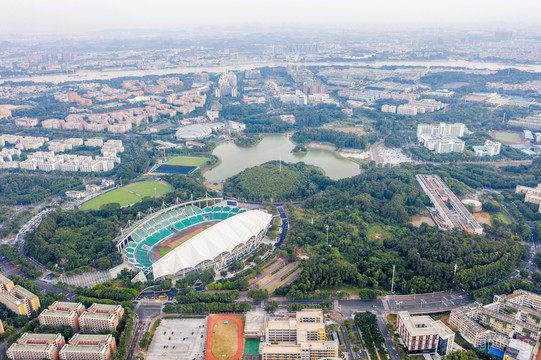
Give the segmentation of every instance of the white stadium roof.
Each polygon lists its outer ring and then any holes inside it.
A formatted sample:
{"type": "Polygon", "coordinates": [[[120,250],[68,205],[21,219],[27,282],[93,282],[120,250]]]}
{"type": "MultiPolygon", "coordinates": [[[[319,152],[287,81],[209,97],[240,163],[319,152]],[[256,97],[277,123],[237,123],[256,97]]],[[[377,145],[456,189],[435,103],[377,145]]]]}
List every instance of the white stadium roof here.
{"type": "Polygon", "coordinates": [[[176,132],[176,136],[178,140],[193,140],[207,137],[212,134],[212,130],[209,126],[200,124],[192,124],[194,125],[189,125],[178,128],[176,132]]]}
{"type": "Polygon", "coordinates": [[[174,249],[152,265],[152,269],[155,279],[165,276],[171,276],[184,269],[193,268],[204,261],[213,260],[221,254],[226,252],[230,252],[236,247],[249,241],[253,236],[257,236],[272,221],[272,215],[260,210],[251,210],[236,215],[220,222],[206,230],[196,235],[174,249]]]}

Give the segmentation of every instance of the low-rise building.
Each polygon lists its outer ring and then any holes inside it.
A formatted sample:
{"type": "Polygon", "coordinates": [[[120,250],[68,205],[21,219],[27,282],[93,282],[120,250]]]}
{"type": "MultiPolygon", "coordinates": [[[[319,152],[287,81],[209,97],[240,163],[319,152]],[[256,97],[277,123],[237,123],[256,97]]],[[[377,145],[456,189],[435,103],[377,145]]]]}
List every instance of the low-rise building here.
{"type": "Polygon", "coordinates": [[[402,342],[406,348],[409,354],[432,353],[436,353],[441,356],[447,355],[452,351],[455,335],[453,331],[440,321],[435,321],[429,316],[412,316],[406,311],[398,312],[397,325],[397,330],[400,336],[402,342]]]}
{"type": "Polygon", "coordinates": [[[81,315],[79,320],[81,328],[85,329],[91,332],[98,332],[102,330],[107,330],[116,329],[120,320],[124,314],[124,309],[119,305],[107,305],[94,303],[86,312],[81,315]]]}
{"type": "Polygon", "coordinates": [[[494,156],[499,154],[501,149],[501,144],[502,143],[488,140],[486,140],[484,144],[484,146],[473,146],[474,152],[475,152],[475,156],[494,156]]]}
{"type": "Polygon", "coordinates": [[[539,210],[537,211],[541,212],[541,184],[538,184],[536,188],[533,188],[520,185],[517,185],[516,188],[515,192],[518,194],[525,194],[525,198],[524,201],[527,202],[536,204],[540,204],[539,210]]]}
{"type": "Polygon", "coordinates": [[[84,313],[85,309],[82,303],[77,303],[56,301],[42,312],[38,317],[40,325],[55,327],[62,325],[71,327],[77,332],[80,328],[79,316],[84,313]]]}
{"type": "Polygon", "coordinates": [[[322,310],[318,309],[305,309],[298,312],[294,315],[290,314],[280,315],[271,315],[267,316],[265,329],[265,340],[261,346],[261,350],[262,360],[297,359],[304,359],[311,360],[329,358],[339,358],[338,342],[326,340],[326,328],[322,310]]]}
{"type": "Polygon", "coordinates": [[[116,343],[114,338],[111,334],[103,335],[91,335],[75,334],[64,347],[60,350],[60,360],[111,360],[113,355],[116,350],[116,343]]]}
{"type": "Polygon", "coordinates": [[[483,306],[477,303],[459,308],[452,311],[450,317],[450,324],[460,332],[463,338],[476,347],[485,347],[490,346],[503,351],[509,346],[512,339],[519,339],[523,342],[536,344],[541,334],[541,312],[539,306],[541,302],[541,296],[522,290],[517,290],[511,295],[496,295],[493,303],[483,306]]]}
{"type": "Polygon", "coordinates": [[[0,302],[6,306],[10,310],[19,315],[25,315],[30,316],[31,313],[38,310],[40,306],[39,298],[33,293],[18,285],[13,286],[13,283],[5,280],[5,277],[1,280],[3,285],[0,289],[0,302]]]}
{"type": "Polygon", "coordinates": [[[41,360],[45,359],[54,360],[59,360],[59,352],[65,344],[64,337],[60,334],[42,334],[24,333],[17,341],[17,343],[12,344],[8,349],[6,353],[8,358],[12,360],[41,360]]]}

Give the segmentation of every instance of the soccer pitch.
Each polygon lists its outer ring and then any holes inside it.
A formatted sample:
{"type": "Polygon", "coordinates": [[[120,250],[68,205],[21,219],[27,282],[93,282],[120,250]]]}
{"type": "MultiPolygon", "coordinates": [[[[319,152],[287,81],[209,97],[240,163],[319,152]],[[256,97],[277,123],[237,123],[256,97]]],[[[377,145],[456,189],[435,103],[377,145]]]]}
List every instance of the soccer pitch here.
{"type": "Polygon", "coordinates": [[[193,157],[181,156],[177,156],[172,158],[171,158],[165,163],[168,165],[173,165],[192,166],[200,166],[207,162],[209,158],[193,157]]]}
{"type": "Polygon", "coordinates": [[[173,190],[172,186],[165,181],[150,180],[148,181],[136,182],[108,192],[90,200],[82,204],[80,208],[84,210],[99,210],[102,205],[112,203],[118,203],[122,206],[130,205],[141,201],[145,197],[149,197],[160,196],[173,190]]]}
{"type": "Polygon", "coordinates": [[[494,135],[495,139],[502,142],[507,143],[507,142],[514,143],[519,143],[523,142],[519,134],[514,132],[501,131],[497,131],[494,135]]]}

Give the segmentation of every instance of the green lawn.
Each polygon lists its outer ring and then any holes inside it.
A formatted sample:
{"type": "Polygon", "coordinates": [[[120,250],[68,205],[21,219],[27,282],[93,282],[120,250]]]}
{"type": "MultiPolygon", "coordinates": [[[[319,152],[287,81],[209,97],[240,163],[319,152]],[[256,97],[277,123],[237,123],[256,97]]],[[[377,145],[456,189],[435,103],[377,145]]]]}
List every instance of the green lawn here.
{"type": "Polygon", "coordinates": [[[195,157],[177,156],[172,158],[171,158],[165,163],[168,165],[173,165],[192,166],[200,166],[207,162],[208,158],[195,157]]]}
{"type": "Polygon", "coordinates": [[[520,143],[522,141],[520,136],[518,133],[510,132],[496,132],[495,135],[495,139],[499,141],[506,142],[520,143]]]}
{"type": "Polygon", "coordinates": [[[496,219],[497,219],[503,222],[504,224],[509,225],[513,223],[512,219],[511,219],[507,213],[503,212],[501,212],[491,215],[491,221],[493,221],[496,219]]]}
{"type": "Polygon", "coordinates": [[[122,206],[130,205],[141,201],[145,197],[149,197],[160,196],[172,191],[173,189],[171,185],[163,181],[150,180],[131,184],[130,184],[118,189],[110,191],[86,202],[81,205],[81,209],[86,210],[98,210],[102,205],[112,203],[118,203],[122,206]]]}

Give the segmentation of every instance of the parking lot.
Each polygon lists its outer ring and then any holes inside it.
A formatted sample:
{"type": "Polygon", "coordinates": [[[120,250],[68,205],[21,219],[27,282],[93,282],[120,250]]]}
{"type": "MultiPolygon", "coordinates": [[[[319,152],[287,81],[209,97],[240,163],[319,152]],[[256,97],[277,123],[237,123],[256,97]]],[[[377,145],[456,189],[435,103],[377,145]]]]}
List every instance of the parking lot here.
{"type": "Polygon", "coordinates": [[[207,318],[202,319],[163,319],[160,325],[157,329],[147,355],[146,359],[181,360],[204,359],[206,339],[206,330],[207,318]]]}

